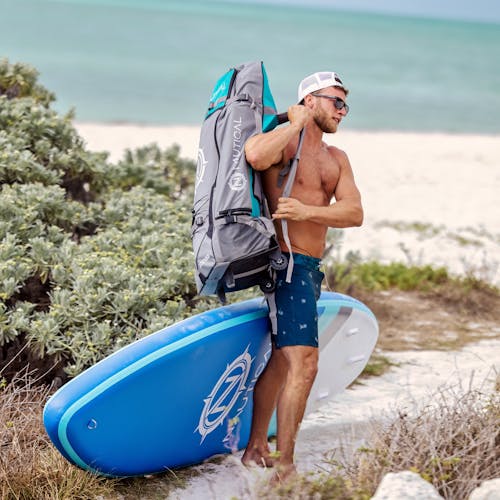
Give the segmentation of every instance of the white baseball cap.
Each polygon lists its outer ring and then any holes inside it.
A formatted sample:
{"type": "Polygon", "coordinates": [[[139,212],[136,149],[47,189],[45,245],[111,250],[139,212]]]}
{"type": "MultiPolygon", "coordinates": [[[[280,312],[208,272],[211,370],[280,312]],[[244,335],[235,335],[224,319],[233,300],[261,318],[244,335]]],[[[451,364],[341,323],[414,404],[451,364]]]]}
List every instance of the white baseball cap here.
{"type": "Polygon", "coordinates": [[[346,89],[337,73],[328,71],[317,72],[306,77],[300,82],[298,89],[298,103],[301,103],[305,96],[311,93],[331,86],[340,88],[344,90],[347,95],[348,90],[346,89]]]}

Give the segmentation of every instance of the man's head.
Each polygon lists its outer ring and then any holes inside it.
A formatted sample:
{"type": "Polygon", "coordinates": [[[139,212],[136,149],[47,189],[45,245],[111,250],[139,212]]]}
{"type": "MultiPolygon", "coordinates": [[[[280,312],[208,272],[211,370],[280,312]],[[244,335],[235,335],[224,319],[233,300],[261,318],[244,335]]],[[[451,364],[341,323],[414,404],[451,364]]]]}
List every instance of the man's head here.
{"type": "Polygon", "coordinates": [[[317,72],[304,78],[300,83],[298,89],[298,103],[302,104],[306,95],[322,90],[329,87],[336,87],[342,89],[347,97],[349,91],[344,85],[337,73],[333,72],[325,71],[323,72],[317,72]]]}
{"type": "Polygon", "coordinates": [[[336,73],[324,71],[312,74],[303,79],[299,85],[298,92],[298,103],[303,104],[312,110],[315,123],[325,133],[335,133],[339,124],[349,111],[349,107],[345,102],[348,92],[342,81],[336,73]]]}

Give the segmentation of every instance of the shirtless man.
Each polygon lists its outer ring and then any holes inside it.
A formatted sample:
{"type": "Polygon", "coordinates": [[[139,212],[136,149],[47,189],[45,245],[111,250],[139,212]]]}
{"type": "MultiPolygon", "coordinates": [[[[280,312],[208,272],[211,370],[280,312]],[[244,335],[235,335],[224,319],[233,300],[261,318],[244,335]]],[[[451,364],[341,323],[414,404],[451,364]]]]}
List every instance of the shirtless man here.
{"type": "Polygon", "coordinates": [[[361,225],[363,218],[361,199],[347,155],[339,149],[322,142],[323,133],[335,133],[341,121],[348,114],[348,106],[344,103],[348,93],[337,74],[330,72],[320,72],[306,77],[299,86],[298,103],[288,109],[289,125],[250,138],[245,145],[246,159],[255,170],[263,171],[264,186],[282,250],[288,252],[281,230],[281,219],[286,219],[295,263],[291,283],[285,281],[286,271],[278,271],[277,285],[274,297],[277,314],[277,331],[272,334],[272,354],[268,364],[255,386],[251,436],[241,462],[247,465],[277,466],[277,479],[283,480],[295,472],[294,457],[295,439],[304,414],[306,403],[318,368],[318,338],[316,302],[319,296],[323,274],[319,269],[320,260],[324,252],[328,227],[343,228],[361,225]],[[298,145],[299,133],[305,127],[306,131],[295,181],[289,198],[281,197],[281,188],[277,187],[279,172],[294,155],[298,145]],[[267,439],[268,426],[273,412],[277,406],[277,443],[275,456],[271,455],[267,439]]]}

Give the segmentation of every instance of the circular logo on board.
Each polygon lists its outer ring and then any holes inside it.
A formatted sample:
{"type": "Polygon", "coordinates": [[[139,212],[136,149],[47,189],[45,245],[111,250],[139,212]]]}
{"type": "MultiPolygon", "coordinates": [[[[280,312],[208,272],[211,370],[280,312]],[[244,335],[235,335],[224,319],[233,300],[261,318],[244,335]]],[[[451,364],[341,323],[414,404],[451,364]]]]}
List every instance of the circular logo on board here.
{"type": "Polygon", "coordinates": [[[204,407],[200,417],[199,424],[196,430],[201,434],[201,444],[207,435],[214,431],[218,426],[222,425],[225,419],[228,415],[238,399],[241,393],[246,389],[245,385],[249,374],[252,362],[253,361],[248,351],[249,345],[246,350],[231,363],[227,367],[216,383],[208,397],[204,401],[204,407]]]}
{"type": "Polygon", "coordinates": [[[230,178],[228,183],[231,190],[236,191],[240,191],[244,189],[247,183],[247,181],[244,175],[240,173],[234,173],[230,178]]]}

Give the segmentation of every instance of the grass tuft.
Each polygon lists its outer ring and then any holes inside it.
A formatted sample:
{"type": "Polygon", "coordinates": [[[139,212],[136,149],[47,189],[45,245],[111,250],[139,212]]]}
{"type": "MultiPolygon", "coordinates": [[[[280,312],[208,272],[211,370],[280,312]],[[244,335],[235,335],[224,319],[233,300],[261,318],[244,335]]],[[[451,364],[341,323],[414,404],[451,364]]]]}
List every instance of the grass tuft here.
{"type": "Polygon", "coordinates": [[[22,500],[26,499],[52,500],[87,499],[107,495],[113,491],[113,482],[81,470],[68,463],[51,444],[43,428],[42,419],[43,406],[51,390],[45,386],[36,386],[32,382],[28,373],[18,374],[10,383],[3,382],[0,387],[0,497],[4,500],[22,500]]]}
{"type": "Polygon", "coordinates": [[[362,489],[373,493],[386,473],[404,470],[412,470],[434,485],[440,494],[447,499],[466,498],[482,481],[500,477],[500,393],[485,394],[479,390],[469,389],[465,393],[455,388],[447,387],[439,390],[432,399],[432,404],[421,405],[411,412],[400,408],[392,419],[371,422],[371,434],[364,447],[357,450],[352,461],[344,464],[344,471],[348,479],[362,489]]]}
{"type": "Polygon", "coordinates": [[[360,379],[377,376],[380,376],[388,372],[392,367],[399,366],[400,364],[392,361],[388,357],[384,355],[379,352],[374,352],[371,356],[368,362],[363,371],[359,377],[354,383],[359,383],[360,379]]]}
{"type": "Polygon", "coordinates": [[[456,387],[445,387],[438,390],[432,399],[432,404],[419,405],[415,403],[415,408],[400,408],[385,418],[370,421],[368,433],[363,445],[353,452],[342,447],[333,451],[330,459],[326,459],[319,472],[299,475],[288,483],[274,487],[262,485],[257,497],[268,499],[282,498],[299,500],[306,499],[365,500],[372,497],[385,474],[407,470],[413,471],[432,484],[445,499],[468,498],[471,492],[483,482],[500,476],[500,393],[494,388],[492,394],[469,388],[464,390],[460,385],[456,387]]]}

